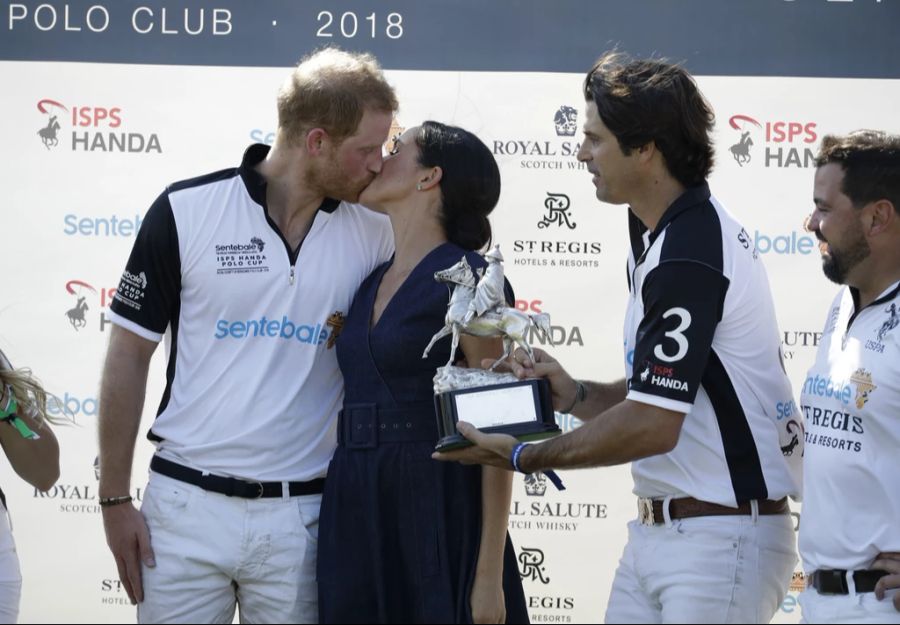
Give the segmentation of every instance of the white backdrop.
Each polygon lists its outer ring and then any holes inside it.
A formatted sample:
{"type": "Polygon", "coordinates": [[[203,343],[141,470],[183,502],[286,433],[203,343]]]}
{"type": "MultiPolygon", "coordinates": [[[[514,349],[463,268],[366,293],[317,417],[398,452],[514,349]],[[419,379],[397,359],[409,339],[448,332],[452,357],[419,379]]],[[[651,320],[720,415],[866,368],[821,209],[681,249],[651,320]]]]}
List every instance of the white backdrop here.
{"type": "MultiPolygon", "coordinates": [[[[97,394],[109,326],[104,317],[142,215],[166,183],[238,164],[248,142],[270,141],[276,125],[274,95],[288,69],[0,61],[0,159],[3,289],[0,293],[0,346],[17,366],[29,365],[74,414],[78,425],[57,429],[62,449],[62,478],[48,493],[34,492],[0,461],[0,483],[8,496],[24,577],[21,622],[131,622],[134,617],[105,544],[97,499],[97,394]],[[53,114],[59,123],[56,146],[46,146],[38,134],[53,114]],[[123,151],[112,142],[130,144],[133,151],[123,151]],[[88,309],[76,311],[81,297],[88,309]]],[[[402,104],[397,123],[407,127],[429,118],[467,127],[493,147],[503,174],[503,193],[492,223],[521,307],[551,313],[555,337],[563,343],[551,350],[577,377],[608,380],[622,376],[622,327],[625,302],[626,208],[597,203],[587,174],[573,158],[580,135],[561,135],[553,119],[562,106],[573,107],[582,123],[581,74],[420,71],[388,71],[402,104]],[[565,219],[548,224],[549,206],[566,206],[565,219]]],[[[868,127],[899,131],[892,102],[900,101],[900,80],[699,76],[697,80],[716,111],[717,164],[710,182],[714,194],[744,223],[768,268],[783,335],[786,366],[798,396],[827,307],[837,288],[822,277],[817,249],[801,222],[811,207],[813,169],[806,151],[814,151],[823,134],[868,127]],[[738,163],[729,150],[749,130],[750,162],[738,163]]],[[[625,539],[625,523],[636,515],[628,467],[562,473],[568,489],[563,494],[517,476],[510,521],[534,622],[590,622],[602,619],[614,570],[625,539]]],[[[154,361],[134,467],[135,495],[139,498],[153,446],[144,437],[164,386],[164,356],[159,349],[154,361]]],[[[791,592],[774,622],[797,622],[796,589],[791,592]]]]}

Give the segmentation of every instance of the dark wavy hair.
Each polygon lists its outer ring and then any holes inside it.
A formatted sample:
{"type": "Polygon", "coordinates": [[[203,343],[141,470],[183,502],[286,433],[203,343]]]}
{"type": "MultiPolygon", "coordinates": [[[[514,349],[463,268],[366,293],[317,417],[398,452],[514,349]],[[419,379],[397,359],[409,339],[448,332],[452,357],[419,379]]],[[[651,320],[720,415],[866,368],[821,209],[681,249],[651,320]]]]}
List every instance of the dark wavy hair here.
{"type": "Polygon", "coordinates": [[[490,243],[492,234],[488,217],[499,200],[501,184],[499,168],[490,150],[477,136],[461,128],[432,121],[426,121],[421,125],[415,140],[420,151],[419,164],[424,167],[440,167],[443,173],[439,184],[442,198],[441,223],[448,240],[467,250],[480,250],[490,243]]]}
{"type": "Polygon", "coordinates": [[[900,136],[874,130],[859,130],[847,135],[828,135],[823,138],[816,160],[817,168],[832,163],[840,165],[844,173],[842,192],[849,197],[855,208],[859,208],[871,202],[886,199],[892,203],[896,211],[900,214],[900,136]]]}
{"type": "Polygon", "coordinates": [[[603,123],[617,139],[624,154],[628,155],[632,149],[653,142],[663,155],[668,169],[674,178],[686,187],[698,185],[707,178],[713,166],[714,156],[713,144],[710,136],[715,120],[712,110],[688,72],[679,66],[657,59],[633,60],[621,53],[613,51],[602,55],[587,74],[583,87],[584,100],[594,102],[603,123]]]}

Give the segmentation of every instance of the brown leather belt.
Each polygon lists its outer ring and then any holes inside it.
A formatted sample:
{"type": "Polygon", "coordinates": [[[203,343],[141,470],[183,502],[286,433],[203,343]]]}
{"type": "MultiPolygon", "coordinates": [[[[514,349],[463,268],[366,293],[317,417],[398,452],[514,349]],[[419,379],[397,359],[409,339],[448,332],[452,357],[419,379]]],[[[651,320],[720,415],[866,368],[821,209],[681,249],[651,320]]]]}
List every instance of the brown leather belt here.
{"type": "MultiPolygon", "coordinates": [[[[669,500],[669,518],[673,520],[680,519],[707,516],[745,516],[753,514],[750,502],[746,502],[735,508],[691,498],[679,498],[669,500]]],[[[665,522],[665,516],[663,510],[663,500],[641,498],[638,502],[639,514],[639,519],[642,524],[649,525],[661,524],[665,522]]],[[[787,497],[777,500],[764,500],[758,501],[758,515],[766,515],[789,514],[790,510],[787,497]]]]}

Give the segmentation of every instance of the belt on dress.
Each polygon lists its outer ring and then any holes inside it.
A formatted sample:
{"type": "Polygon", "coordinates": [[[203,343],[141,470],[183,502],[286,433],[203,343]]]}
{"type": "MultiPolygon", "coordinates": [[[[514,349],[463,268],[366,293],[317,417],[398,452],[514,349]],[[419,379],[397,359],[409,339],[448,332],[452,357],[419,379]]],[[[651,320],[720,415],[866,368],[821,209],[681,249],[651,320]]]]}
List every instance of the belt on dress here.
{"type": "Polygon", "coordinates": [[[807,576],[807,585],[815,589],[821,594],[847,595],[850,591],[847,579],[848,573],[852,573],[856,592],[861,593],[873,592],[878,581],[889,573],[881,570],[858,570],[852,571],[836,569],[832,570],[826,569],[819,569],[807,576]]]}
{"type": "MultiPolygon", "coordinates": [[[[678,498],[669,500],[668,510],[670,520],[708,516],[746,516],[752,514],[752,507],[750,502],[745,502],[736,507],[731,507],[690,498],[678,498]]],[[[643,525],[654,525],[664,523],[665,519],[663,508],[664,500],[644,498],[640,498],[638,502],[639,520],[643,525]]],[[[790,510],[787,497],[776,500],[759,500],[757,514],[762,515],[771,515],[788,514],[790,510]]]]}
{"type": "MultiPolygon", "coordinates": [[[[283,497],[283,482],[265,482],[249,481],[236,478],[208,474],[165,459],[159,456],[154,456],[151,461],[150,467],[152,471],[177,480],[197,486],[205,490],[229,496],[249,499],[283,497]]],[[[310,481],[296,482],[288,482],[289,496],[295,496],[321,494],[324,489],[325,478],[318,478],[310,481]]]]}
{"type": "Polygon", "coordinates": [[[350,449],[373,449],[382,443],[413,442],[427,442],[436,443],[438,438],[437,420],[433,400],[406,403],[396,407],[381,407],[374,403],[346,403],[338,416],[338,445],[350,449]]]}

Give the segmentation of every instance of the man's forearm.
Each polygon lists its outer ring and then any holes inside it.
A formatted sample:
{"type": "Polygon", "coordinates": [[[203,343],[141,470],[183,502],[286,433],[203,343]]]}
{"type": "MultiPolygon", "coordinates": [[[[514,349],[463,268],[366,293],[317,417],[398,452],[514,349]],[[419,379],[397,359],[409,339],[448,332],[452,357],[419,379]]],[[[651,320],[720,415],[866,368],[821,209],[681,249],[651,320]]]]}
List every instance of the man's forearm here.
{"type": "Polygon", "coordinates": [[[610,408],[578,429],[540,444],[530,445],[523,450],[518,462],[525,472],[556,468],[582,468],[623,464],[638,459],[672,451],[677,441],[684,418],[683,414],[631,401],[623,401],[610,408]]]}
{"type": "MultiPolygon", "coordinates": [[[[99,494],[102,498],[125,495],[130,492],[131,472],[135,445],[143,408],[151,350],[149,354],[135,354],[124,342],[111,339],[104,367],[101,385],[99,420],[100,476],[99,494]]],[[[128,332],[115,327],[113,332],[128,332]]]]}
{"type": "Polygon", "coordinates": [[[575,416],[584,421],[590,420],[625,400],[627,390],[625,378],[609,383],[582,381],[586,391],[584,400],[576,403],[571,412],[575,416]]]}

